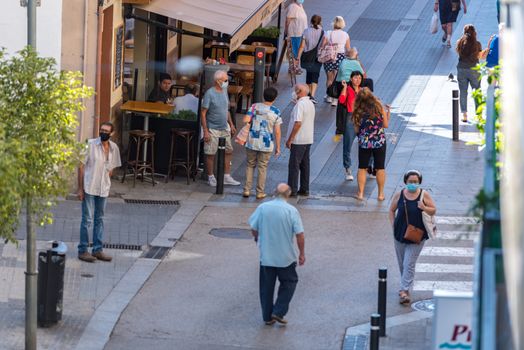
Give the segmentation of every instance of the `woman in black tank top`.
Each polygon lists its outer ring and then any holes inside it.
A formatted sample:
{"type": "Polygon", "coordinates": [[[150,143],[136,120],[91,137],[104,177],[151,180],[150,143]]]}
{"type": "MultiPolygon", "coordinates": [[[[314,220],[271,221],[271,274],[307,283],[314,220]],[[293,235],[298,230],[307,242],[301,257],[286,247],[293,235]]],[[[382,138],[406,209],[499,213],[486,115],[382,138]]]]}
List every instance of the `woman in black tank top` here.
{"type": "Polygon", "coordinates": [[[401,276],[399,295],[401,304],[409,304],[411,300],[409,293],[414,281],[415,267],[418,258],[425,242],[429,237],[424,226],[422,215],[423,211],[430,215],[435,215],[436,211],[435,203],[427,191],[424,191],[424,196],[422,201],[421,199],[423,190],[419,187],[422,181],[422,176],[420,172],[416,170],[410,170],[404,176],[404,181],[406,188],[395,194],[392,200],[389,212],[389,216],[390,222],[393,228],[394,235],[395,249],[400,270],[401,276]],[[407,228],[409,224],[424,231],[424,235],[420,243],[415,243],[404,238],[407,228]]]}

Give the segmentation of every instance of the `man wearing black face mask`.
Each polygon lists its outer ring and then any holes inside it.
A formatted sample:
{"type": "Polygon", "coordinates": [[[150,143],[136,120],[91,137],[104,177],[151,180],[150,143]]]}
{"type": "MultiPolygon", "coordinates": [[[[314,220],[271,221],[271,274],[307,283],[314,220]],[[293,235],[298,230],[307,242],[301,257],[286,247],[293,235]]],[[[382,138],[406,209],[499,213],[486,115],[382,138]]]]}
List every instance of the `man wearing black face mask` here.
{"type": "Polygon", "coordinates": [[[95,262],[97,259],[103,261],[112,261],[111,257],[102,252],[103,226],[103,219],[106,201],[108,196],[111,183],[110,179],[113,169],[121,166],[121,161],[118,146],[113,142],[109,140],[113,130],[113,124],[109,122],[103,122],[100,127],[100,137],[88,140],[86,155],[80,166],[78,174],[78,197],[82,202],[82,219],[80,229],[80,241],[78,247],[78,258],[83,261],[90,262],[95,262]],[[93,234],[93,245],[91,254],[88,253],[89,235],[88,231],[94,221],[93,234]]]}

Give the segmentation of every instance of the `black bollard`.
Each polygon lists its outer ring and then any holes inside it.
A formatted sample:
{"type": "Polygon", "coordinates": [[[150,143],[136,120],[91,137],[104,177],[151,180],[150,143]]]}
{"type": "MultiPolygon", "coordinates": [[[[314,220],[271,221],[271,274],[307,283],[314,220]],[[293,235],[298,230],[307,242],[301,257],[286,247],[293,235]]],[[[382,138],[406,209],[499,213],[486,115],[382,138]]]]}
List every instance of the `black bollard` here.
{"type": "Polygon", "coordinates": [[[379,275],[378,282],[378,311],[377,311],[380,316],[380,323],[379,321],[380,329],[380,337],[386,337],[386,312],[387,290],[387,268],[379,268],[378,275],[379,275]]]}
{"type": "Polygon", "coordinates": [[[453,90],[452,93],[452,137],[453,141],[459,141],[459,91],[457,90],[453,90]]]}
{"type": "Polygon", "coordinates": [[[216,190],[216,194],[223,194],[224,182],[224,178],[225,156],[225,147],[226,140],[224,137],[220,137],[218,141],[217,162],[217,178],[216,176],[217,183],[216,190]]]}
{"type": "Polygon", "coordinates": [[[379,338],[380,328],[379,323],[380,315],[378,314],[372,314],[371,316],[370,337],[370,343],[369,341],[370,346],[369,350],[378,350],[379,348],[379,338]]]}

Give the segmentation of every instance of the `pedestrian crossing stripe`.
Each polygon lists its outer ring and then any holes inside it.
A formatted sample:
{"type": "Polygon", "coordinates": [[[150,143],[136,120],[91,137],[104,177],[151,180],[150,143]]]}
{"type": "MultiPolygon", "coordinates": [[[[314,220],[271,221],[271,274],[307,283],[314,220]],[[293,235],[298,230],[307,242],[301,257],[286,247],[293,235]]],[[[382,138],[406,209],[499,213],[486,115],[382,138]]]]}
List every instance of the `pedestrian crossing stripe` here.
{"type": "Polygon", "coordinates": [[[432,291],[436,290],[459,291],[473,291],[473,281],[415,281],[413,287],[413,291],[432,291]]]}
{"type": "Polygon", "coordinates": [[[462,247],[459,248],[455,247],[443,247],[425,246],[422,250],[420,256],[432,256],[455,257],[473,257],[475,252],[474,248],[470,248],[462,247]]]}
{"type": "Polygon", "coordinates": [[[479,238],[480,233],[476,231],[445,231],[438,230],[437,235],[435,239],[448,240],[475,240],[479,238]]]}
{"type": "Polygon", "coordinates": [[[416,263],[416,272],[419,273],[473,273],[473,264],[443,264],[421,263],[416,263]]]}
{"type": "Polygon", "coordinates": [[[461,216],[436,216],[435,218],[437,226],[439,224],[460,225],[464,225],[471,224],[469,225],[479,224],[480,222],[479,218],[475,217],[461,216]]]}

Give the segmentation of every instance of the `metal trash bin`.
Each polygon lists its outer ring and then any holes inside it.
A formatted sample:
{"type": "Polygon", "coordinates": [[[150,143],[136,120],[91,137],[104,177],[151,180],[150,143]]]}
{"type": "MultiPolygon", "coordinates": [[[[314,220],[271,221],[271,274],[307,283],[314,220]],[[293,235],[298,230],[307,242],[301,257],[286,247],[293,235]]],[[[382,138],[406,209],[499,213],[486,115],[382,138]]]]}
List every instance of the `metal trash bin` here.
{"type": "Polygon", "coordinates": [[[54,241],[52,244],[52,248],[44,252],[39,252],[38,257],[38,268],[39,272],[38,276],[37,295],[37,319],[39,327],[48,327],[60,321],[62,317],[64,278],[65,266],[67,247],[64,242],[54,241]]]}

